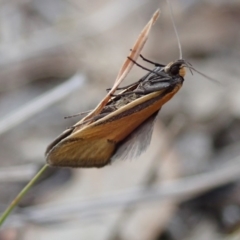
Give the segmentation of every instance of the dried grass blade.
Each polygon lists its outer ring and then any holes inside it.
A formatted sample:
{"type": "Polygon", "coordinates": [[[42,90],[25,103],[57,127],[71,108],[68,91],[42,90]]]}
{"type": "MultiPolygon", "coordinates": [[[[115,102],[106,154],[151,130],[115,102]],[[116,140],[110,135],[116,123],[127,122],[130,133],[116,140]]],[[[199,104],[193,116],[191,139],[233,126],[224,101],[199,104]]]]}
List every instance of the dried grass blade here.
{"type": "MultiPolygon", "coordinates": [[[[126,77],[127,75],[130,71],[134,64],[132,61],[127,58],[121,68],[115,81],[114,85],[103,100],[102,100],[94,110],[81,120],[77,123],[74,125],[81,125],[82,122],[87,120],[100,113],[103,108],[107,103],[111,97],[111,96],[115,91],[120,84],[126,77]]],[[[160,14],[160,10],[158,9],[153,15],[152,17],[145,27],[144,27],[135,43],[129,56],[132,59],[136,61],[148,38],[148,36],[153,25],[156,21],[160,14]]],[[[79,130],[78,126],[74,131],[79,130]]],[[[90,123],[89,121],[88,124],[90,123]]]]}

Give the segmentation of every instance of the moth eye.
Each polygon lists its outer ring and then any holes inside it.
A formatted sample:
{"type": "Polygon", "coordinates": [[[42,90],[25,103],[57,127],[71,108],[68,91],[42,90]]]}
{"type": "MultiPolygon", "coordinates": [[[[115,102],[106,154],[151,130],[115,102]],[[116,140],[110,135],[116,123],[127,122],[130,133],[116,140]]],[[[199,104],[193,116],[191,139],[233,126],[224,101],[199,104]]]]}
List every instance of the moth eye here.
{"type": "Polygon", "coordinates": [[[175,65],[170,68],[170,72],[172,75],[176,75],[179,74],[180,67],[178,66],[180,65],[175,65]]]}

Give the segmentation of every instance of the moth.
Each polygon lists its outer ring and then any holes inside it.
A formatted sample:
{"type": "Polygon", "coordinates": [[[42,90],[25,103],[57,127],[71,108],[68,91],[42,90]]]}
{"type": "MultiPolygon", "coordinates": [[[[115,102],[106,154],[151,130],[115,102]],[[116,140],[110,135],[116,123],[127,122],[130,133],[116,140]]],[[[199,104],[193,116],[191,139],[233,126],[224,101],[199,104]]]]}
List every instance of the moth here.
{"type": "Polygon", "coordinates": [[[156,67],[138,81],[130,86],[125,87],[123,91],[112,97],[99,114],[94,118],[92,123],[79,130],[77,125],[65,131],[48,147],[46,152],[48,164],[53,166],[76,167],[103,167],[117,159],[123,159],[134,158],[146,149],[150,142],[155,118],[163,105],[171,99],[176,94],[183,84],[185,73],[185,61],[181,59],[166,65],[156,64],[156,67]]]}
{"type": "MultiPolygon", "coordinates": [[[[179,60],[174,61],[166,65],[153,62],[140,55],[143,60],[155,65],[153,70],[144,67],[138,64],[135,60],[130,57],[137,53],[139,55],[143,45],[136,48],[136,42],[128,60],[130,60],[140,67],[148,71],[148,73],[138,81],[128,86],[117,89],[122,91],[108,98],[106,104],[100,105],[95,109],[100,109],[96,114],[92,114],[65,131],[55,140],[49,145],[46,151],[46,159],[48,164],[52,166],[73,167],[87,167],[85,168],[95,167],[99,168],[111,163],[118,159],[130,159],[139,156],[147,147],[150,143],[153,129],[154,122],[162,106],[172,98],[179,90],[182,86],[187,67],[191,72],[193,70],[201,74],[208,79],[212,79],[199,72],[188,62],[182,59],[182,53],[181,46],[172,15],[172,10],[169,1],[172,21],[177,38],[180,55],[179,60]]],[[[153,16],[151,25],[155,21],[159,13],[157,11],[153,16]]],[[[139,38],[144,44],[146,40],[140,34],[139,38]]],[[[110,93],[114,91],[118,85],[114,84],[113,88],[111,89],[110,93]]],[[[143,31],[149,32],[146,28],[147,24],[143,31]]]]}

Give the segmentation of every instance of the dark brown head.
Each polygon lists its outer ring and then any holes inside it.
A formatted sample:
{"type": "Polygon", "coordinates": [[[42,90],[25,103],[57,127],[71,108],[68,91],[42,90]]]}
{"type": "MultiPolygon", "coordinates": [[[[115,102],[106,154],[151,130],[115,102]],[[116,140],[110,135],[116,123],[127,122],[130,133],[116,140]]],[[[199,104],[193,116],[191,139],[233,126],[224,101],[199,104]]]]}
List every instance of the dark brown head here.
{"type": "Polygon", "coordinates": [[[164,67],[164,71],[171,76],[177,76],[175,77],[179,76],[184,77],[186,73],[185,62],[184,60],[178,60],[174,62],[171,62],[164,67]]]}

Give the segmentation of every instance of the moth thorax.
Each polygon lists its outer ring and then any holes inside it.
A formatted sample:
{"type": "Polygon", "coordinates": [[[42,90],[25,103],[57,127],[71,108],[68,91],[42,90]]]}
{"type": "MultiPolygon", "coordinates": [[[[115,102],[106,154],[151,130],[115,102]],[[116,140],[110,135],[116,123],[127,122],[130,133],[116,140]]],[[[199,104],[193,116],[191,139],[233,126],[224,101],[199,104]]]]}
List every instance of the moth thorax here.
{"type": "Polygon", "coordinates": [[[171,67],[174,62],[171,62],[164,67],[164,70],[167,74],[169,72],[171,67]]]}

